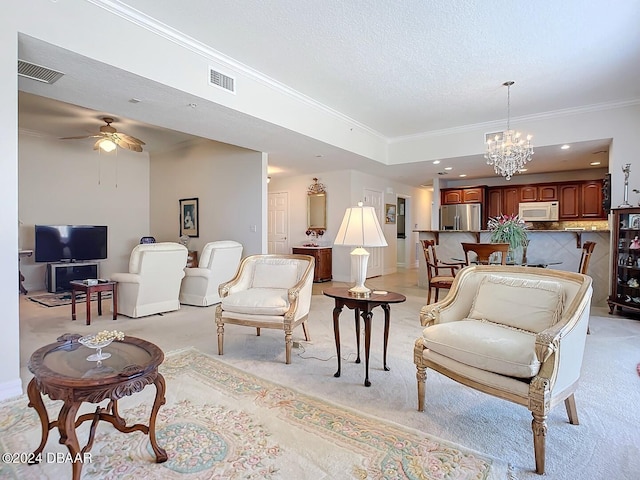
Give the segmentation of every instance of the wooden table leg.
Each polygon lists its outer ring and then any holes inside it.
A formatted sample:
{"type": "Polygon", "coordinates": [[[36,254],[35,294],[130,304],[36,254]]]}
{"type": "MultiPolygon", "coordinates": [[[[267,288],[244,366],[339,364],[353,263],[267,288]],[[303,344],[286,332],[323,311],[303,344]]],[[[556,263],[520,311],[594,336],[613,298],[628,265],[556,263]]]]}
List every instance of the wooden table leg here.
{"type": "Polygon", "coordinates": [[[87,287],[85,300],[86,302],[86,325],[90,325],[91,319],[91,290],[87,287]]]}
{"type": "Polygon", "coordinates": [[[355,361],[355,363],[361,363],[360,354],[360,311],[359,307],[354,309],[355,315],[355,330],[356,334],[357,352],[357,357],[355,361]]]}
{"type": "Polygon", "coordinates": [[[72,320],[76,320],[76,292],[75,288],[72,287],[71,294],[71,298],[72,304],[71,302],[72,308],[72,320]]]}
{"type": "Polygon", "coordinates": [[[102,296],[102,292],[100,289],[97,293],[98,309],[98,315],[101,316],[102,314],[102,302],[101,304],[102,296]]]}
{"type": "Polygon", "coordinates": [[[117,284],[112,285],[112,304],[113,316],[113,320],[117,320],[117,307],[118,303],[117,302],[117,284]]]}
{"type": "Polygon", "coordinates": [[[380,305],[384,311],[385,316],[384,333],[383,359],[383,365],[385,372],[390,370],[387,365],[387,351],[388,341],[390,322],[390,306],[387,304],[380,305]]]}
{"type": "Polygon", "coordinates": [[[333,377],[340,377],[341,373],[341,359],[340,342],[339,321],[339,317],[342,309],[342,305],[340,303],[338,299],[336,299],[335,306],[333,310],[333,321],[334,333],[337,355],[338,368],[333,377]]]}
{"type": "Polygon", "coordinates": [[[364,321],[365,325],[365,380],[364,385],[368,387],[372,384],[369,380],[369,358],[370,350],[371,330],[371,326],[372,312],[368,308],[367,311],[362,313],[362,317],[364,321]]]}
{"type": "Polygon", "coordinates": [[[28,406],[34,408],[38,414],[41,422],[41,426],[42,434],[40,443],[33,455],[34,463],[39,463],[39,460],[34,460],[39,458],[47,442],[50,428],[48,414],[43,402],[41,394],[38,389],[35,378],[32,378],[28,385],[27,390],[29,401],[28,406]]]}
{"type": "Polygon", "coordinates": [[[81,402],[65,402],[58,417],[58,427],[60,434],[60,438],[59,443],[67,446],[72,459],[74,460],[72,464],[72,480],[81,480],[82,463],[81,458],[79,444],[75,428],[75,418],[81,402]]]}
{"type": "Polygon", "coordinates": [[[166,385],[164,378],[159,372],[154,382],[156,389],[156,395],[149,422],[149,437],[152,448],[156,456],[156,463],[164,463],[168,458],[166,451],[157,444],[155,429],[156,418],[159,408],[166,403],[165,395],[166,385]]]}

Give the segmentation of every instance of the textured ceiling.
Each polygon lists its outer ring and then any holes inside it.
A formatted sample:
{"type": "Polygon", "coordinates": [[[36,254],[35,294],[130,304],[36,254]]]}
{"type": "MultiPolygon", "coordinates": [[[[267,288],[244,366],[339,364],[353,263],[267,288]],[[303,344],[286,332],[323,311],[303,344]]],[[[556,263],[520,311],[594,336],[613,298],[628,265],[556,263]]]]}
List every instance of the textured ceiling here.
{"type": "MultiPolygon", "coordinates": [[[[507,0],[464,1],[424,0],[323,0],[276,0],[267,2],[244,0],[192,0],[183,3],[170,0],[128,0],[117,4],[132,8],[212,48],[382,134],[389,139],[505,119],[507,90],[500,85],[508,79],[517,82],[512,89],[512,120],[586,106],[623,104],[640,100],[640,1],[617,0],[608,8],[582,0],[518,2],[507,0]]],[[[144,140],[150,152],[192,139],[187,133],[270,153],[270,167],[285,174],[301,174],[341,168],[356,168],[414,185],[426,183],[444,167],[418,163],[389,167],[201,100],[25,36],[20,38],[20,58],[63,70],[66,80],[48,87],[20,78],[20,127],[56,136],[78,135],[99,129],[101,116],[115,116],[114,127],[144,140]],[[127,101],[143,88],[147,97],[158,102],[132,104],[127,101]],[[41,102],[40,95],[87,108],[78,109],[55,102],[41,102]],[[195,111],[174,109],[192,102],[199,103],[195,111]],[[170,99],[175,103],[173,109],[153,107],[170,99]]],[[[608,149],[608,139],[595,139],[558,156],[557,147],[538,147],[530,173],[584,168],[576,156],[608,149]]],[[[488,175],[480,156],[448,159],[471,178],[488,175]]]]}

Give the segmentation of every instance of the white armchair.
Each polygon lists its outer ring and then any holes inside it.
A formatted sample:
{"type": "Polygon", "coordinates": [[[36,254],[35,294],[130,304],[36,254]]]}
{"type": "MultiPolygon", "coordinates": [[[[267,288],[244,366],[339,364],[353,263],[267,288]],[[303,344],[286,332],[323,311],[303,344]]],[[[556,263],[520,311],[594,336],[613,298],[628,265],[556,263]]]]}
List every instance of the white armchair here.
{"type": "Polygon", "coordinates": [[[184,277],[181,284],[179,300],[181,304],[197,306],[208,306],[221,302],[218,290],[219,285],[230,280],[236,274],[242,255],[243,245],[234,241],[216,241],[207,243],[203,248],[197,268],[186,268],[184,277]]]}
{"type": "Polygon", "coordinates": [[[466,386],[527,407],[533,414],[532,426],[537,474],[544,474],[545,458],[546,419],[550,409],[564,400],[570,424],[579,424],[574,396],[579,380],[587,330],[592,292],[591,278],[582,274],[539,268],[496,265],[479,265],[464,268],[456,276],[451,289],[443,301],[422,307],[420,319],[425,328],[422,336],[415,341],[414,360],[417,369],[418,411],[424,411],[426,370],[430,368],[466,386]]]}
{"type": "Polygon", "coordinates": [[[295,327],[302,324],[305,340],[310,341],[306,323],[311,303],[315,259],[309,255],[252,255],[244,259],[236,276],[230,281],[219,286],[219,291],[222,301],[216,308],[216,318],[219,356],[223,354],[224,331],[225,323],[255,327],[259,337],[261,328],[272,328],[284,330],[285,338],[286,364],[291,362],[292,332],[295,327]]]}
{"type": "Polygon", "coordinates": [[[188,252],[186,247],[177,243],[167,242],[143,244],[135,246],[130,256],[129,273],[115,273],[111,275],[111,280],[118,282],[118,313],[135,318],[163,312],[178,310],[180,308],[179,297],[180,286],[184,273],[188,252]]]}

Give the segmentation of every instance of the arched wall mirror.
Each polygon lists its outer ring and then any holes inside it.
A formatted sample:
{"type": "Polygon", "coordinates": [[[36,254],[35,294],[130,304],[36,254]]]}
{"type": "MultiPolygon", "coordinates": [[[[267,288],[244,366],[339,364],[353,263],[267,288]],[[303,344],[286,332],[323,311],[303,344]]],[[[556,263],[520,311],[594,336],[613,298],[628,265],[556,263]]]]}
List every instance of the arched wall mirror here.
{"type": "Polygon", "coordinates": [[[308,187],[307,210],[307,228],[310,230],[326,230],[327,226],[326,215],[327,206],[326,201],[326,187],[321,183],[319,183],[317,178],[314,178],[314,183],[308,187]]]}

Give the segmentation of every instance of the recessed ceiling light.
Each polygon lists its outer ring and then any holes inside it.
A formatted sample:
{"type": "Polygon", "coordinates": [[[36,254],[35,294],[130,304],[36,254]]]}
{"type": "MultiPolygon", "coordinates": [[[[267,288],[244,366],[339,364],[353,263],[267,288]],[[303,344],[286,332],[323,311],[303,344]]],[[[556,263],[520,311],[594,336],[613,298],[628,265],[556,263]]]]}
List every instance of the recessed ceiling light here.
{"type": "Polygon", "coordinates": [[[445,167],[445,169],[443,170],[450,171],[454,168],[452,167],[445,167]]]}
{"type": "Polygon", "coordinates": [[[130,100],[129,98],[129,103],[138,103],[142,100],[140,100],[136,98],[131,98],[130,100]]]}
{"type": "Polygon", "coordinates": [[[196,109],[194,108],[197,108],[197,104],[195,103],[190,103],[189,102],[188,107],[196,109]]]}
{"type": "Polygon", "coordinates": [[[592,166],[596,166],[601,164],[601,162],[597,161],[593,162],[591,162],[590,165],[592,166]]]}
{"type": "Polygon", "coordinates": [[[321,158],[324,156],[321,154],[316,154],[315,157],[317,158],[321,158]]]}
{"type": "Polygon", "coordinates": [[[460,174],[459,177],[465,177],[468,175],[464,174],[460,174]]]}
{"type": "Polygon", "coordinates": [[[525,172],[529,170],[527,168],[523,168],[518,171],[520,172],[525,172]]]}
{"type": "Polygon", "coordinates": [[[561,149],[564,150],[570,149],[571,147],[572,146],[566,144],[562,146],[561,149]]]}
{"type": "Polygon", "coordinates": [[[434,162],[433,160],[433,164],[440,164],[440,160],[435,160],[434,162]]]}

